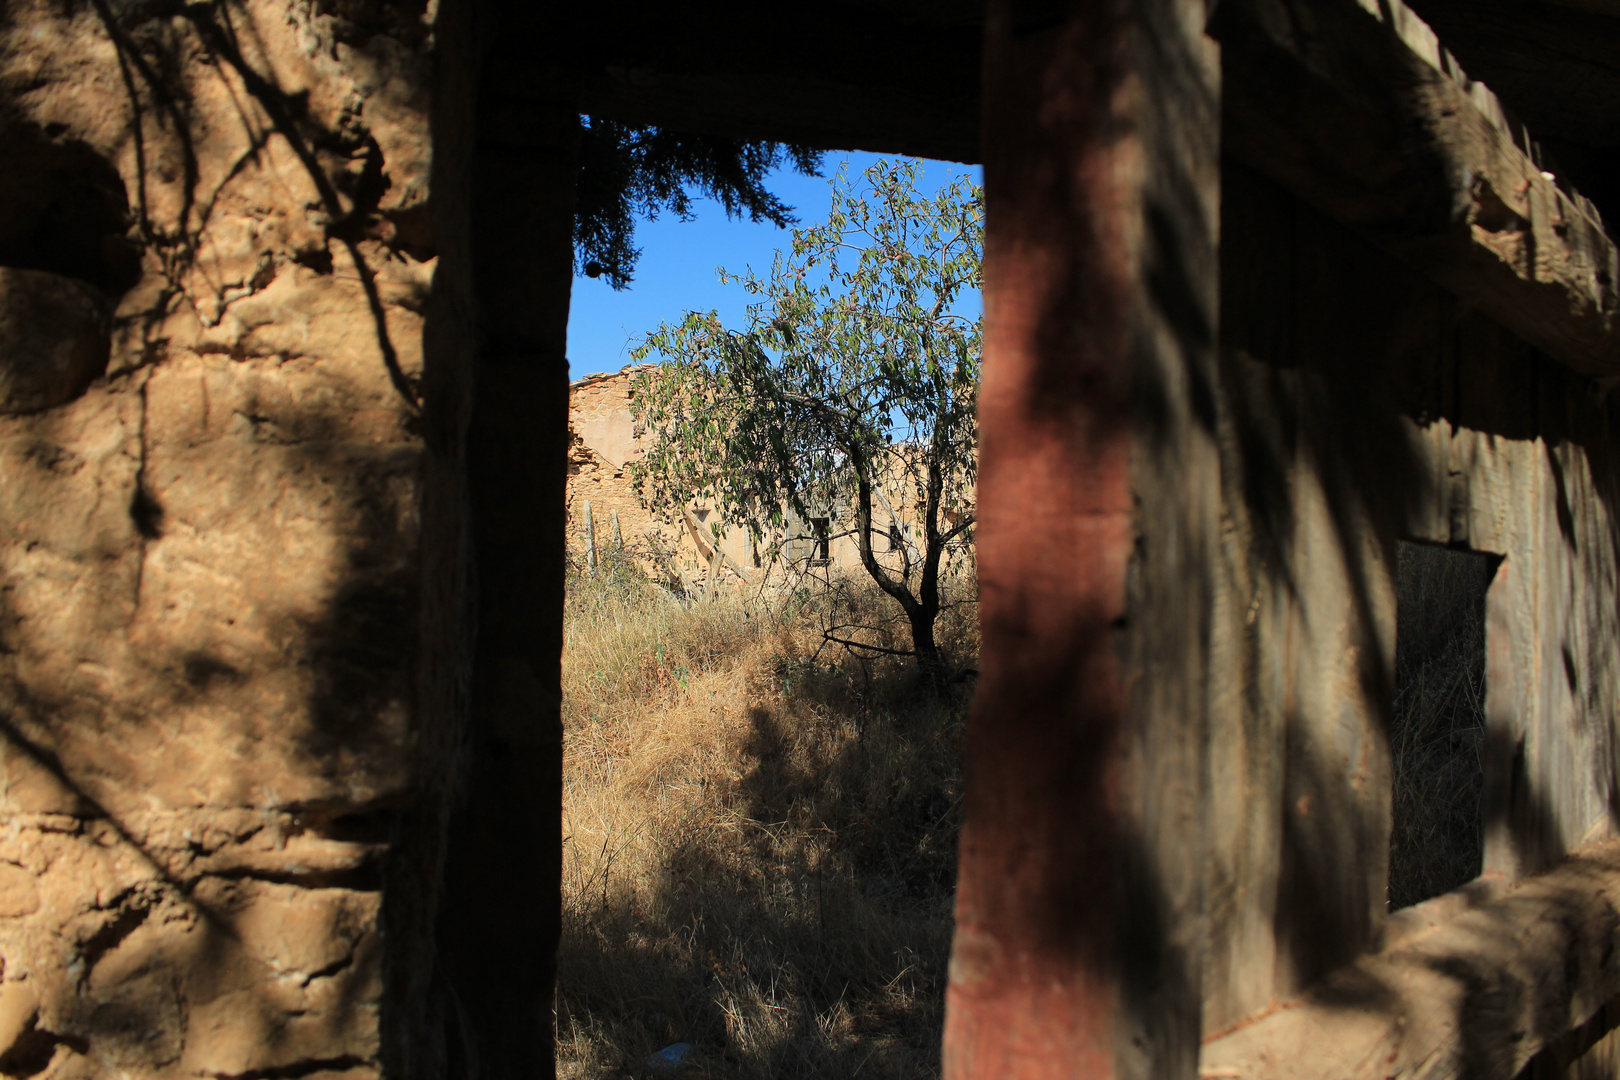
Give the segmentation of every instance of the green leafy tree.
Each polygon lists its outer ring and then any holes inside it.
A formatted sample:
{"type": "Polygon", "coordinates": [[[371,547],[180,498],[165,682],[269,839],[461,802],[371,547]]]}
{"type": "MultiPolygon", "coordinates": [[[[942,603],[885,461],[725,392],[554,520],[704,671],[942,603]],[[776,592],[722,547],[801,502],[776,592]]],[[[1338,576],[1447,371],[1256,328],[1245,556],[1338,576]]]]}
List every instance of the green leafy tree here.
{"type": "Polygon", "coordinates": [[[636,218],[656,220],[665,209],[683,220],[692,219],[691,190],[720,202],[728,217],[746,216],[755,223],[767,221],[783,229],[796,223],[791,208],[765,189],[764,180],[770,171],[785,164],[806,175],[818,175],[821,152],[802,146],[680,132],[649,125],[635,125],[582,116],[580,167],[576,182],[575,272],[605,279],[616,290],[629,286],[639,251],[633,244],[636,218]]]}
{"type": "MultiPolygon", "coordinates": [[[[982,347],[982,320],[963,311],[982,282],[983,190],[960,177],[931,197],[917,192],[918,162],[877,162],[854,182],[843,172],[833,182],[833,208],[825,224],[793,230],[791,251],[777,253],[768,276],[720,274],[724,283],[739,283],[754,297],[744,328],[726,328],[715,312],[691,313],[678,325],[662,324],[631,355],[638,360],[660,355],[665,361],[638,376],[634,403],[653,438],[634,475],[653,508],[677,515],[683,502],[701,497],[722,512],[710,525],[748,528],[757,542],[782,530],[788,508],[802,520],[853,502],[854,535],[865,572],[904,610],[919,667],[936,683],[945,677],[933,627],[941,610],[940,567],[950,545],[971,541],[977,441],[975,406],[982,347]],[[879,554],[873,542],[874,503],[889,503],[885,490],[903,492],[921,535],[886,529],[891,550],[879,554]]],[[[899,506],[884,507],[892,521],[899,506]]]]}

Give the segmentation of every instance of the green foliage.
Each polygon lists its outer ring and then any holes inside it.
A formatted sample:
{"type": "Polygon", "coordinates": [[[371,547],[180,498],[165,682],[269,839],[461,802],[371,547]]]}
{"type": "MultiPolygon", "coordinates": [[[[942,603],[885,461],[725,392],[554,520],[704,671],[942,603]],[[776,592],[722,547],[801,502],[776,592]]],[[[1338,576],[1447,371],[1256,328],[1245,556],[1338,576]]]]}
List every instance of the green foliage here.
{"type": "Polygon", "coordinates": [[[916,192],[919,162],[878,162],[854,182],[843,172],[834,180],[832,213],[823,225],[793,230],[791,251],[778,253],[767,276],[720,274],[759,300],[749,306],[746,329],[727,329],[715,312],[691,313],[679,325],[661,324],[632,355],[637,361],[660,354],[667,362],[637,378],[634,408],[655,436],[634,474],[645,498],[667,514],[694,497],[714,502],[722,512],[711,524],[718,534],[721,521],[752,530],[757,542],[784,524],[784,507],[804,516],[853,503],[857,542],[868,573],[908,614],[919,659],[930,665],[940,561],[948,543],[969,536],[976,469],[975,404],[982,346],[982,321],[957,310],[968,292],[981,286],[983,191],[960,178],[931,198],[916,192]],[[898,479],[921,526],[921,541],[901,540],[897,565],[878,560],[871,543],[873,501],[898,479]]]}
{"type": "Polygon", "coordinates": [[[576,187],[576,272],[605,277],[615,290],[627,287],[640,250],[633,246],[635,217],[654,219],[665,209],[687,221],[692,217],[689,186],[720,202],[730,218],[746,213],[753,222],[768,221],[783,229],[795,223],[790,208],[763,188],[763,178],[784,161],[806,175],[817,175],[821,153],[808,147],[676,132],[648,125],[634,125],[583,117],[581,164],[576,187]]]}
{"type": "Polygon", "coordinates": [[[965,291],[979,288],[982,245],[982,193],[961,179],[930,200],[915,193],[916,164],[879,162],[866,171],[864,189],[842,175],[835,181],[833,212],[825,225],[794,230],[791,253],[778,253],[768,277],[722,273],[722,281],[739,282],[762,301],[749,307],[746,331],[728,330],[713,311],[689,314],[679,325],[662,324],[631,354],[636,361],[661,354],[668,362],[638,378],[635,399],[638,413],[658,435],[637,472],[654,506],[670,512],[693,496],[717,500],[736,525],[780,524],[783,503],[801,513],[852,494],[859,461],[874,472],[885,462],[912,476],[926,466],[917,449],[950,473],[940,509],[961,509],[970,498],[976,461],[974,411],[982,338],[980,322],[953,311],[965,291]]]}

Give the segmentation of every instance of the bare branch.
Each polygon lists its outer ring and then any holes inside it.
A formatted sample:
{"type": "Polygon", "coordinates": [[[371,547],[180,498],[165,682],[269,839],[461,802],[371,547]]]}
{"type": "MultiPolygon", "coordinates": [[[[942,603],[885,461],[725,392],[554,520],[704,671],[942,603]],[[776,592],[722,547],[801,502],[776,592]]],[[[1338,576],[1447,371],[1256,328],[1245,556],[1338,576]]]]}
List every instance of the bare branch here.
{"type": "Polygon", "coordinates": [[[907,650],[895,649],[837,637],[830,632],[824,630],[823,634],[824,640],[845,646],[846,648],[867,650],[875,654],[909,657],[914,657],[916,654],[914,650],[907,650]]]}
{"type": "Polygon", "coordinates": [[[940,537],[941,546],[948,544],[959,535],[972,527],[976,520],[976,515],[968,514],[963,520],[940,537]]]}

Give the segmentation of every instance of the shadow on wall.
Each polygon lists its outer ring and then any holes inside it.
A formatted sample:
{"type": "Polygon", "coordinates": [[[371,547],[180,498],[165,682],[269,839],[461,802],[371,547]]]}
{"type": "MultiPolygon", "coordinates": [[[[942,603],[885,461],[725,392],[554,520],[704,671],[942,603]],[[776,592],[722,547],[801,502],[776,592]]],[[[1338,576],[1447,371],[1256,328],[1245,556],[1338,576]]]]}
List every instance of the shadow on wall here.
{"type": "MultiPolygon", "coordinates": [[[[412,144],[385,126],[412,118],[411,106],[333,112],[322,92],[284,90],[273,71],[311,73],[327,53],[289,50],[286,12],[272,4],[208,3],[165,15],[93,1],[87,8],[37,15],[39,49],[103,47],[123,100],[92,103],[101,127],[31,121],[13,104],[0,131],[8,166],[0,188],[0,444],[6,483],[0,502],[0,757],[12,834],[0,858],[0,935],[7,961],[0,999],[19,1022],[0,1033],[0,1071],[27,1076],[75,1053],[141,1073],[263,1074],[370,1067],[433,1041],[377,1025],[423,1022],[454,728],[456,666],[461,625],[458,551],[434,551],[425,581],[421,536],[455,549],[460,531],[420,520],[425,470],[453,489],[456,440],[423,461],[420,343],[432,251],[423,205],[396,196],[426,164],[384,154],[412,144]],[[42,933],[67,942],[64,956],[34,947],[42,933]],[[419,640],[437,651],[425,676],[416,663],[419,640]],[[80,316],[50,320],[39,313],[78,303],[80,316]]],[[[297,34],[342,39],[350,55],[425,86],[423,6],[404,5],[362,21],[315,15],[297,34]]]]}
{"type": "MultiPolygon", "coordinates": [[[[1221,423],[1226,538],[1216,645],[1226,633],[1233,656],[1213,669],[1212,960],[1206,990],[1206,1030],[1221,1030],[1274,1000],[1293,996],[1383,941],[1390,837],[1390,709],[1394,689],[1396,544],[1401,538],[1469,546],[1470,494],[1437,423],[1481,433],[1488,446],[1505,448],[1541,440],[1590,462],[1592,513],[1571,513],[1560,482],[1558,518],[1564,542],[1597,580],[1616,562],[1616,463],[1608,438],[1610,409],[1590,385],[1553,364],[1244,168],[1228,163],[1223,180],[1221,423]],[[1578,538],[1574,519],[1603,521],[1607,531],[1578,538]]],[[[1527,764],[1529,734],[1498,706],[1478,752],[1484,762],[1483,829],[1527,873],[1548,866],[1564,854],[1576,806],[1539,787],[1527,764]]],[[[1616,760],[1603,708],[1575,709],[1573,740],[1599,748],[1591,782],[1611,794],[1616,760]]],[[[1568,680],[1603,681],[1612,661],[1565,651],[1568,680]]],[[[1465,1031],[1469,1060],[1493,1061],[1500,1032],[1465,1031]]],[[[1345,1007],[1375,1007],[1391,989],[1366,985],[1345,1007]]],[[[1496,992],[1462,969],[1449,973],[1473,993],[1496,992]]],[[[1533,551],[1507,552],[1507,563],[1539,561],[1533,551]]],[[[1557,1022],[1541,1017],[1549,1035],[1561,1034],[1557,1022]]]]}

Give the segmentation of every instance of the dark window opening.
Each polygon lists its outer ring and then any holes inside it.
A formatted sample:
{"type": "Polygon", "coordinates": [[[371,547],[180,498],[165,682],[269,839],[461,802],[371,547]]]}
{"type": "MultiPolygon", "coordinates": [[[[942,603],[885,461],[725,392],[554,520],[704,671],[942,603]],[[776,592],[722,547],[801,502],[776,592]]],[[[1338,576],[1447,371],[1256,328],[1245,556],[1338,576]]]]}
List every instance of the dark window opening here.
{"type": "Polygon", "coordinates": [[[811,538],[814,553],[811,560],[811,565],[820,566],[829,565],[831,561],[830,554],[830,517],[815,517],[809,519],[811,530],[811,538]]]}
{"type": "Polygon", "coordinates": [[[890,524],[888,532],[888,550],[892,552],[901,550],[903,546],[903,539],[901,530],[898,524],[890,524]]]}
{"type": "Polygon", "coordinates": [[[1484,787],[1486,594],[1502,558],[1494,555],[1400,541],[1397,554],[1397,628],[1395,689],[1391,722],[1392,816],[1388,897],[1391,910],[1405,907],[1464,886],[1481,873],[1483,849],[1481,795],[1484,787]]]}

